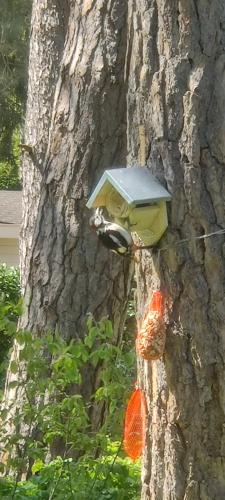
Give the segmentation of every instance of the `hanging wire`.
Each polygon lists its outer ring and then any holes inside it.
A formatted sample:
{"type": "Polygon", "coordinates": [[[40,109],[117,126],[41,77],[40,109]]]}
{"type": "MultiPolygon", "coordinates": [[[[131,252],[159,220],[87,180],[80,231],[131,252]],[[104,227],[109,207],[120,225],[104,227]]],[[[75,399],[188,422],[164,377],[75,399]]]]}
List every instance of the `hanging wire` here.
{"type": "Polygon", "coordinates": [[[191,242],[201,240],[203,239],[212,237],[225,234],[225,228],[212,232],[203,234],[203,235],[193,237],[189,238],[185,238],[180,240],[178,240],[163,247],[157,249],[156,254],[156,265],[158,272],[159,273],[161,266],[162,251],[163,252],[169,250],[169,249],[178,247],[183,245],[188,244],[191,242]]]}
{"type": "Polygon", "coordinates": [[[164,247],[158,249],[157,253],[158,267],[159,268],[160,267],[160,263],[161,253],[164,252],[165,252],[171,248],[177,247],[180,245],[184,245],[189,243],[192,241],[203,240],[206,238],[210,238],[213,236],[217,236],[223,234],[225,234],[225,228],[221,229],[218,229],[218,231],[214,231],[211,233],[202,234],[201,236],[194,236],[191,238],[185,238],[181,240],[177,241],[173,242],[175,243],[170,243],[164,247]]]}
{"type": "Polygon", "coordinates": [[[194,241],[203,239],[218,235],[225,234],[225,228],[219,230],[214,232],[208,233],[202,235],[189,238],[182,239],[173,243],[167,245],[163,247],[158,249],[159,256],[160,254],[160,253],[174,247],[194,241]]]}

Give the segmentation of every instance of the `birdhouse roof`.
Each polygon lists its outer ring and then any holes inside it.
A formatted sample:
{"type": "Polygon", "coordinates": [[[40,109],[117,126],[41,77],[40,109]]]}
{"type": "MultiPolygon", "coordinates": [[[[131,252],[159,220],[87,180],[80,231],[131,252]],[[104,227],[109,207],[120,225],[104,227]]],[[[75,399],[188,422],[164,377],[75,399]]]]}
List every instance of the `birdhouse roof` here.
{"type": "Polygon", "coordinates": [[[136,206],[143,204],[153,203],[159,201],[171,200],[171,196],[167,190],[160,184],[158,180],[154,178],[147,167],[131,167],[129,168],[118,168],[107,170],[105,171],[88,201],[87,206],[89,208],[104,206],[104,198],[112,187],[125,199],[128,204],[132,204],[136,206]]]}

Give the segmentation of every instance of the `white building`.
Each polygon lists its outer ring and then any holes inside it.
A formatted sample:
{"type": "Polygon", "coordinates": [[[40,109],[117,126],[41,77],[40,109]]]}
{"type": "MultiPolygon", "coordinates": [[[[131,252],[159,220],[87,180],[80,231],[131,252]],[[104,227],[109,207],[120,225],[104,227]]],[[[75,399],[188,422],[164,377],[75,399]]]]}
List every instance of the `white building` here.
{"type": "Polygon", "coordinates": [[[0,263],[4,263],[11,266],[17,266],[19,263],[19,235],[21,222],[22,202],[22,191],[16,191],[0,190],[0,263]]]}

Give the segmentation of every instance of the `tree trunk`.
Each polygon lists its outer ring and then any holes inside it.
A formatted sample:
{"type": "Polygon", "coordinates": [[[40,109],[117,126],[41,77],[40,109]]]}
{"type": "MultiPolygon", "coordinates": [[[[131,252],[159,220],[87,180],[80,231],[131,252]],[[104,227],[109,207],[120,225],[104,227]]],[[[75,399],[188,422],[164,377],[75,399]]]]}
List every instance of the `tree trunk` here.
{"type": "MultiPolygon", "coordinates": [[[[181,238],[191,238],[225,228],[225,212],[224,207],[225,185],[224,179],[225,171],[225,89],[224,85],[225,51],[225,3],[218,1],[207,1],[141,0],[129,2],[130,62],[130,75],[128,85],[128,148],[130,161],[138,160],[141,143],[149,169],[167,185],[173,196],[169,211],[169,228],[167,234],[161,241],[159,247],[176,244],[181,238]],[[145,131],[145,144],[139,140],[145,131]]],[[[224,288],[225,279],[224,262],[224,236],[215,236],[157,252],[145,252],[138,269],[139,316],[141,316],[153,290],[159,286],[165,294],[167,305],[167,337],[165,353],[161,360],[151,362],[140,360],[140,378],[147,397],[149,415],[142,477],[143,483],[142,498],[154,500],[221,500],[225,498],[225,407],[224,384],[225,371],[224,362],[224,327],[225,311],[224,288]]]]}
{"type": "MultiPolygon", "coordinates": [[[[27,218],[25,235],[31,238],[31,250],[25,274],[25,296],[27,308],[20,325],[37,332],[58,329],[68,338],[84,334],[85,316],[89,310],[99,317],[107,313],[114,319],[116,335],[120,332],[128,289],[127,283],[128,269],[120,270],[125,264],[98,247],[88,228],[88,214],[85,208],[85,201],[91,189],[105,167],[118,163],[146,162],[152,173],[167,185],[173,196],[169,212],[169,230],[160,243],[162,252],[144,252],[138,270],[138,314],[141,319],[152,291],[160,286],[166,296],[167,343],[162,360],[150,362],[139,360],[141,383],[146,392],[149,413],[147,435],[143,464],[143,500],[199,500],[225,499],[224,405],[224,290],[224,236],[217,236],[175,246],[180,239],[196,237],[225,227],[224,198],[225,194],[224,171],[225,162],[224,129],[225,93],[224,84],[225,46],[225,7],[220,0],[139,0],[119,1],[87,0],[83,2],[70,2],[66,15],[65,46],[59,59],[54,104],[49,107],[44,144],[45,161],[41,161],[42,173],[38,174],[40,181],[40,194],[37,198],[33,225],[27,218]]],[[[28,181],[24,188],[33,207],[35,185],[28,181]]],[[[35,116],[34,131],[39,117],[42,123],[41,112],[35,116]]],[[[30,77],[32,82],[32,65],[31,61],[30,77]]],[[[6,391],[8,399],[13,396],[6,391]]]]}
{"type": "MultiPolygon", "coordinates": [[[[129,260],[120,259],[101,247],[89,227],[90,214],[85,206],[88,196],[105,168],[124,163],[126,158],[126,105],[124,75],[126,52],[126,4],[116,0],[105,2],[98,0],[63,2],[63,8],[57,0],[34,1],[33,7],[29,77],[29,87],[25,139],[32,150],[24,153],[25,157],[23,163],[24,189],[23,193],[22,264],[25,310],[20,322],[20,327],[38,334],[48,331],[59,331],[67,341],[85,336],[87,314],[92,313],[96,320],[108,315],[113,322],[115,343],[120,343],[132,273],[132,267],[129,260]]],[[[9,387],[15,376],[9,368],[5,393],[5,404],[15,401],[11,416],[22,399],[17,388],[9,387]]],[[[81,391],[88,401],[96,388],[96,374],[88,367],[82,377],[83,383],[81,391]]],[[[10,361],[18,360],[19,348],[16,343],[10,361]]]]}
{"type": "Polygon", "coordinates": [[[20,247],[21,275],[23,285],[25,286],[30,259],[30,252],[40,196],[40,187],[48,143],[52,109],[54,100],[55,88],[59,75],[60,69],[60,65],[66,33],[66,28],[68,12],[67,2],[63,2],[63,6],[60,6],[58,0],[34,0],[32,11],[30,45],[29,69],[28,92],[26,110],[26,118],[23,142],[26,146],[22,148],[23,156],[22,174],[23,178],[23,220],[21,232],[20,247]],[[28,145],[28,151],[24,148],[28,145]]]}

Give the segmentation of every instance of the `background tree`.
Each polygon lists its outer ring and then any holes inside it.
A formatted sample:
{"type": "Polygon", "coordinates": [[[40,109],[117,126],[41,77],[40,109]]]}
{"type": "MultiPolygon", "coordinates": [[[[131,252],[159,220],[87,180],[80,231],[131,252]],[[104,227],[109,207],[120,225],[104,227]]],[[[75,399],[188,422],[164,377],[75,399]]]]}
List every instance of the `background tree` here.
{"type": "Polygon", "coordinates": [[[24,116],[26,95],[28,42],[29,27],[31,4],[31,0],[2,0],[0,8],[0,29],[1,33],[0,42],[0,127],[0,188],[18,188],[20,184],[18,174],[19,158],[20,152],[17,144],[21,142],[22,128],[22,120],[24,116]]]}

